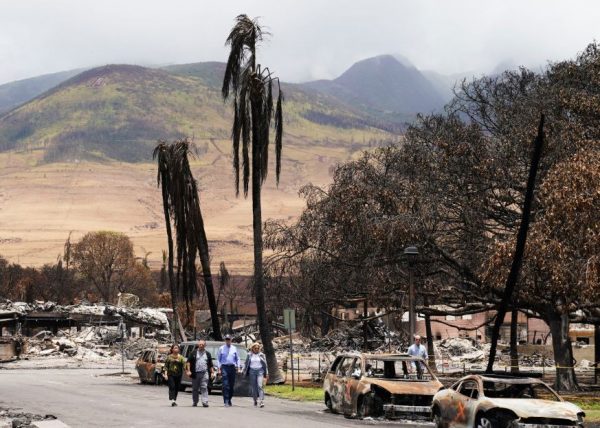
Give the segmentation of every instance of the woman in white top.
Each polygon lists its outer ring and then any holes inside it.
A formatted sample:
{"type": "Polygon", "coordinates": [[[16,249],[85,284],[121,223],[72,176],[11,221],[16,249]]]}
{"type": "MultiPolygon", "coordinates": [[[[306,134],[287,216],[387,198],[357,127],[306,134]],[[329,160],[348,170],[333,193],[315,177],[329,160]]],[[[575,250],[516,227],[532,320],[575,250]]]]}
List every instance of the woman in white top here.
{"type": "Polygon", "coordinates": [[[264,407],[264,397],[263,382],[268,379],[268,370],[265,355],[260,350],[260,343],[253,343],[250,348],[250,352],[246,360],[243,374],[250,377],[250,385],[254,402],[254,406],[260,405],[260,407],[264,407]]]}

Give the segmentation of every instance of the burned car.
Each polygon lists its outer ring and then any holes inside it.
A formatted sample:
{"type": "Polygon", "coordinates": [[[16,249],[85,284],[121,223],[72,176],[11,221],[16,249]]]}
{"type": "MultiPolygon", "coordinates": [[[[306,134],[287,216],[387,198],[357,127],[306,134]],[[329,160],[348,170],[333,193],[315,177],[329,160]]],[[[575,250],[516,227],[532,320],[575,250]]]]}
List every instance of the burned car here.
{"type": "Polygon", "coordinates": [[[431,420],[431,406],[433,397],[443,386],[430,370],[423,359],[405,354],[347,354],[336,357],[324,380],[325,405],[333,412],[339,412],[349,417],[385,416],[392,419],[401,418],[431,420]]]}
{"type": "Polygon", "coordinates": [[[169,345],[159,345],[158,347],[147,349],[142,352],[136,363],[136,367],[141,383],[149,383],[159,385],[164,382],[163,373],[164,362],[169,352],[169,345]]]}
{"type": "Polygon", "coordinates": [[[575,427],[582,428],[585,415],[581,409],[572,403],[566,402],[554,391],[540,379],[485,375],[471,375],[463,378],[447,389],[435,394],[432,410],[436,427],[519,428],[555,427],[575,427]]]}

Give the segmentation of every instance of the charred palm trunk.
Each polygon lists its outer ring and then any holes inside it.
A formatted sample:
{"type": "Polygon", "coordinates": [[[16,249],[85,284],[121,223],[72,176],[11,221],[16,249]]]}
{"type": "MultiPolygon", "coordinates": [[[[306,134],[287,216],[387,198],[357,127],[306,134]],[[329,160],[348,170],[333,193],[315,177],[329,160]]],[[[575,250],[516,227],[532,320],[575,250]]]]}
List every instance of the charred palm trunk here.
{"type": "Polygon", "coordinates": [[[205,288],[210,311],[214,339],[220,341],[222,338],[217,304],[215,296],[210,265],[208,242],[198,200],[196,199],[197,208],[196,211],[195,219],[198,236],[198,251],[201,263],[205,288]]]}
{"type": "Polygon", "coordinates": [[[171,296],[171,304],[173,312],[172,321],[172,330],[171,335],[173,342],[176,342],[177,332],[179,328],[179,321],[177,307],[177,291],[174,270],[174,250],[171,225],[169,213],[169,209],[167,184],[164,178],[161,183],[163,202],[163,208],[165,219],[165,223],[167,235],[168,251],[168,268],[169,288],[171,296]]]}
{"type": "Polygon", "coordinates": [[[543,145],[544,133],[543,135],[544,117],[542,113],[538,129],[538,133],[534,142],[534,147],[525,196],[521,222],[517,237],[514,257],[501,302],[499,306],[497,316],[493,328],[490,352],[486,372],[492,374],[494,361],[496,356],[497,344],[499,337],[500,328],[504,320],[508,305],[512,299],[513,293],[516,287],[525,249],[530,220],[531,208],[533,202],[535,182],[543,145]]]}
{"type": "Polygon", "coordinates": [[[273,347],[270,326],[267,318],[265,300],[265,292],[263,270],[263,250],[262,227],[261,194],[262,181],[261,164],[262,146],[259,140],[260,132],[256,123],[256,118],[260,117],[260,113],[254,102],[253,104],[252,163],[252,196],[253,218],[254,262],[254,287],[259,329],[270,376],[268,380],[270,384],[283,382],[283,378],[279,370],[276,355],[273,347]]]}

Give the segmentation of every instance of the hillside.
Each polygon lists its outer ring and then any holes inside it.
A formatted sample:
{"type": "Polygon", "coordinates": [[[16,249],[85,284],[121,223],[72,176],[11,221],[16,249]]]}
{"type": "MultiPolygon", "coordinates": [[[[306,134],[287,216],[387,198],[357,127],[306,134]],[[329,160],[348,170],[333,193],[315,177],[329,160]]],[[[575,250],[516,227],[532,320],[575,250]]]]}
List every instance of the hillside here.
{"type": "MultiPolygon", "coordinates": [[[[158,139],[169,140],[188,136],[197,141],[229,138],[231,123],[231,108],[222,101],[219,90],[213,85],[216,71],[205,76],[176,74],[161,70],[128,65],[110,65],[85,71],[20,107],[0,117],[0,150],[43,150],[43,160],[49,162],[78,159],[136,162],[150,160],[152,149],[158,139]]],[[[345,106],[327,95],[315,96],[289,84],[285,89],[285,133],[293,140],[306,140],[311,142],[328,141],[333,144],[364,143],[373,140],[391,140],[397,137],[379,128],[378,122],[345,106]]]]}
{"type": "Polygon", "coordinates": [[[366,111],[392,121],[410,120],[418,113],[429,113],[439,109],[444,105],[445,99],[431,82],[418,70],[409,64],[402,62],[390,55],[384,55],[357,62],[339,77],[333,80],[321,80],[307,83],[303,86],[334,96],[344,102],[359,106],[366,111]]]}
{"type": "Polygon", "coordinates": [[[43,75],[4,84],[0,86],[0,114],[4,113],[30,100],[47,91],[68,79],[80,73],[83,70],[70,70],[61,72],[43,75]]]}

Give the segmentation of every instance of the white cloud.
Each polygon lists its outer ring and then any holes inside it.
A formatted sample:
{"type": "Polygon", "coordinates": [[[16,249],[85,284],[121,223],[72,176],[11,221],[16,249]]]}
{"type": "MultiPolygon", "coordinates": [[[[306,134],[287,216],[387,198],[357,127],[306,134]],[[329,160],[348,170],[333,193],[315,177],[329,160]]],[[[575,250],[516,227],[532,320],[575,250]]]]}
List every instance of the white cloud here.
{"type": "Polygon", "coordinates": [[[286,82],[335,77],[357,60],[378,54],[395,53],[403,55],[420,68],[452,73],[468,70],[479,73],[491,70],[501,61],[534,66],[553,60],[572,57],[600,35],[600,5],[593,1],[514,0],[508,1],[452,0],[385,0],[374,1],[354,0],[300,1],[282,0],[207,2],[176,0],[106,0],[100,1],[64,0],[3,0],[0,5],[0,83],[41,74],[81,67],[110,63],[163,64],[226,59],[224,41],[236,15],[242,13],[262,17],[261,21],[273,34],[260,53],[262,62],[271,66],[286,82]]]}

